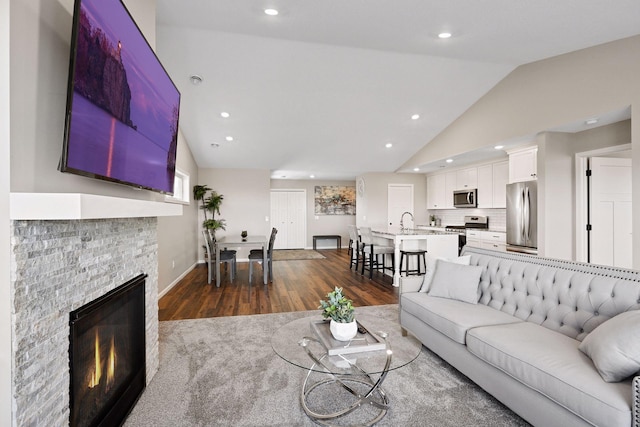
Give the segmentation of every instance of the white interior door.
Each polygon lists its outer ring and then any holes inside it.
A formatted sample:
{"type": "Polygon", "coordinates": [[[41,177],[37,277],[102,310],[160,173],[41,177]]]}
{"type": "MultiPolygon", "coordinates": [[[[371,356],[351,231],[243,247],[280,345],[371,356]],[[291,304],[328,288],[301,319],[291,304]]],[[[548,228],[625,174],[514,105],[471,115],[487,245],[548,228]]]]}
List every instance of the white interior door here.
{"type": "Polygon", "coordinates": [[[271,191],[271,226],[279,229],[274,244],[274,249],[287,249],[304,248],[306,244],[306,191],[303,190],[293,191],[271,191]]]}
{"type": "Polygon", "coordinates": [[[278,230],[274,244],[274,249],[283,249],[287,247],[288,235],[288,196],[286,192],[276,191],[272,191],[270,199],[271,205],[271,226],[277,228],[278,230]]]}
{"type": "Polygon", "coordinates": [[[591,176],[590,211],[592,230],[590,236],[590,261],[594,263],[628,268],[632,268],[632,195],[631,191],[632,179],[631,159],[621,158],[614,158],[592,157],[590,161],[591,176]]]}
{"type": "MultiPolygon", "coordinates": [[[[412,184],[388,184],[388,225],[393,226],[400,226],[401,215],[405,212],[410,212],[414,215],[414,188],[412,184]]],[[[404,219],[404,228],[413,228],[414,224],[411,220],[410,216],[406,215],[404,219]]]]}
{"type": "Polygon", "coordinates": [[[306,192],[298,191],[300,192],[290,192],[288,195],[288,217],[289,223],[287,248],[291,249],[296,248],[304,248],[306,244],[306,192]]]}

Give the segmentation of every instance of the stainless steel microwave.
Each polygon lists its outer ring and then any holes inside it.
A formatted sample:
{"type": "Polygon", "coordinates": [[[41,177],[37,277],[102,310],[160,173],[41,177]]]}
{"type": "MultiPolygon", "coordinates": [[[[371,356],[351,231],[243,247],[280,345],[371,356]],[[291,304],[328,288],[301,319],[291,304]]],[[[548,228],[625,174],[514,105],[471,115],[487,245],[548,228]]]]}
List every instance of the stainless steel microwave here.
{"type": "Polygon", "coordinates": [[[477,208],[477,189],[471,189],[469,190],[460,190],[454,191],[453,196],[453,201],[454,207],[459,208],[477,208]]]}

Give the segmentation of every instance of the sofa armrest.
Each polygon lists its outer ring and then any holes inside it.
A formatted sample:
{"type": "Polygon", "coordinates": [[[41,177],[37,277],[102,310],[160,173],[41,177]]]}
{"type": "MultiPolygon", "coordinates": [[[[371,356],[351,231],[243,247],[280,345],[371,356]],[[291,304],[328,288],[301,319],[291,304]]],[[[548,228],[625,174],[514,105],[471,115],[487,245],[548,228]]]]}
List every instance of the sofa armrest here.
{"type": "Polygon", "coordinates": [[[640,427],[640,375],[634,377],[632,384],[632,427],[640,427]]]}
{"type": "Polygon", "coordinates": [[[423,282],[424,276],[409,276],[405,277],[400,277],[400,283],[399,292],[400,294],[408,292],[418,292],[421,287],[423,282]]]}

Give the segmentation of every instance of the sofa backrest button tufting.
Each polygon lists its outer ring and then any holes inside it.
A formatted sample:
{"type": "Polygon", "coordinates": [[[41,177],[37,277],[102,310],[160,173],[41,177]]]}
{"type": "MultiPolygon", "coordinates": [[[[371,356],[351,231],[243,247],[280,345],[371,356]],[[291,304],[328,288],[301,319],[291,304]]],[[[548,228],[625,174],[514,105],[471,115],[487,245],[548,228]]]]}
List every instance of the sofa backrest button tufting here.
{"type": "Polygon", "coordinates": [[[598,310],[597,312],[596,310],[594,313],[594,316],[598,316],[599,314],[598,310]]]}

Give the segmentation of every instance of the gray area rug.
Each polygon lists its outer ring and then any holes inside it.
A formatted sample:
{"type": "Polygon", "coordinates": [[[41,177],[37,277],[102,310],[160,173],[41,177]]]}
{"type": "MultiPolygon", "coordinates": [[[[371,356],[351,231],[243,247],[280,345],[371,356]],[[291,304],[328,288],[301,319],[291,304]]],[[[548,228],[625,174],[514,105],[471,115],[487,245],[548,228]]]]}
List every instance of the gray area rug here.
{"type": "Polygon", "coordinates": [[[296,249],[286,249],[282,250],[273,250],[273,260],[278,261],[287,260],[285,261],[296,260],[326,259],[326,257],[314,250],[296,249]]]}
{"type": "MultiPolygon", "coordinates": [[[[282,360],[272,350],[270,340],[272,333],[282,325],[292,320],[318,313],[315,311],[160,322],[160,364],[159,369],[125,423],[126,427],[155,426],[315,426],[300,407],[300,389],[306,372],[282,360]]],[[[390,372],[383,384],[383,388],[391,400],[391,410],[377,425],[384,426],[527,426],[528,424],[434,354],[423,347],[422,353],[410,365],[390,372]]],[[[359,307],[356,312],[395,320],[398,316],[398,305],[359,307]]]]}

